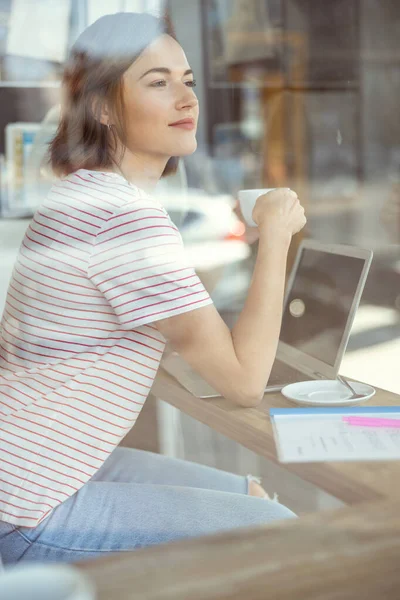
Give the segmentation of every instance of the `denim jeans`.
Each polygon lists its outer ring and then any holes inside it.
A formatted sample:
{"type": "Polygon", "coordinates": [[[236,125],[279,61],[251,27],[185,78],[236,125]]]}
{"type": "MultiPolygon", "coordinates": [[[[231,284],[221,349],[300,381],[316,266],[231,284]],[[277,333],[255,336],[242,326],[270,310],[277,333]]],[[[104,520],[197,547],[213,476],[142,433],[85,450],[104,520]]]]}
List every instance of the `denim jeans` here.
{"type": "Polygon", "coordinates": [[[117,551],[128,551],[146,546],[228,530],[235,528],[262,524],[296,516],[290,510],[276,502],[248,495],[249,477],[240,476],[197,464],[143,451],[118,447],[110,456],[96,474],[76,493],[54,509],[42,523],[34,528],[19,527],[0,521],[0,555],[5,565],[23,561],[58,562],[71,562],[103,556],[117,551]]]}

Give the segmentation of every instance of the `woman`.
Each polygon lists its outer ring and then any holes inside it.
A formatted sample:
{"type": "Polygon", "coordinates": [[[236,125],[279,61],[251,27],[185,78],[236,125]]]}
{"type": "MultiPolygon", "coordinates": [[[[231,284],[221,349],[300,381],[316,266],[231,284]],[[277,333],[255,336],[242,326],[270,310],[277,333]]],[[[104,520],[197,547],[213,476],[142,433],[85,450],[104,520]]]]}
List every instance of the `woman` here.
{"type": "Polygon", "coordinates": [[[286,259],[291,237],[305,225],[304,212],[295,193],[281,189],[259,199],[253,215],[260,232],[260,249],[247,302],[232,332],[227,329],[193,270],[185,263],[181,238],[162,206],[149,195],[157,180],[176,169],[177,157],[195,152],[198,111],[193,76],[183,51],[161,21],[147,14],[122,13],[103,17],[87,29],[76,42],[64,73],[64,106],[59,128],[50,148],[52,168],[59,177],[25,234],[10,284],[1,330],[0,552],[5,563],[20,561],[74,561],[162,542],[290,517],[294,513],[270,500],[256,480],[140,451],[115,448],[134,423],[153,383],[166,341],[223,395],[244,408],[258,405],[275,356],[280,326],[286,259]]]}

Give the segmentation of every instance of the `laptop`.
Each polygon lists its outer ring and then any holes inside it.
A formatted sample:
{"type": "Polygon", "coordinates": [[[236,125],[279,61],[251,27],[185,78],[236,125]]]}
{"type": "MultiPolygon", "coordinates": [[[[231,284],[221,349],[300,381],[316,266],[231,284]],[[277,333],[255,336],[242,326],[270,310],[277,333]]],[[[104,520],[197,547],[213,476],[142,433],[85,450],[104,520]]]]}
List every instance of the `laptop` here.
{"type": "MultiPolygon", "coordinates": [[[[284,302],[282,324],[276,357],[265,392],[279,391],[286,385],[296,382],[319,379],[336,379],[345,352],[354,318],[360,301],[373,256],[372,251],[351,246],[327,244],[309,240],[304,240],[299,247],[291,273],[287,283],[284,302]]],[[[221,395],[206,382],[175,352],[164,358],[161,366],[195,396],[201,398],[217,397],[221,395]]]]}

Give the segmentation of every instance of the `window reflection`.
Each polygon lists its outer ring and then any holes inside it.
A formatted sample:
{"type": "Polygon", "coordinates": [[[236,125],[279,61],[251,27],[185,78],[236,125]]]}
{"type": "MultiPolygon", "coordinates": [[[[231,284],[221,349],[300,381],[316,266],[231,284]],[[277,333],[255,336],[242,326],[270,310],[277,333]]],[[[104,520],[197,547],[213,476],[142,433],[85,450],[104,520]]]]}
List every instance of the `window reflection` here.
{"type": "MultiPolygon", "coordinates": [[[[238,190],[245,188],[291,187],[297,191],[307,211],[308,223],[304,236],[327,242],[352,244],[374,249],[374,258],[342,369],[345,374],[400,393],[400,382],[396,367],[400,346],[400,130],[398,103],[400,91],[400,63],[398,44],[400,5],[396,0],[332,0],[323,3],[310,0],[191,0],[109,2],[76,0],[55,3],[59,29],[51,35],[40,20],[32,21],[31,34],[42,41],[40,48],[31,46],[23,24],[30,15],[21,13],[22,2],[1,2],[0,27],[0,62],[1,192],[2,268],[0,301],[4,298],[12,261],[27,223],[54,179],[46,164],[46,147],[58,123],[60,96],[59,82],[65,54],[79,33],[96,17],[119,10],[167,11],[195,73],[201,110],[197,154],[185,159],[175,179],[161,185],[158,193],[171,205],[170,191],[174,198],[174,219],[201,265],[202,273],[217,305],[228,321],[233,320],[245,300],[257,244],[257,232],[240,227],[240,212],[234,209],[238,190]],[[205,244],[219,244],[211,247],[209,269],[205,261],[205,244]],[[6,127],[21,122],[27,125],[13,128],[7,145],[6,127]],[[210,198],[219,209],[210,211],[210,198]],[[216,254],[222,258],[216,266],[216,254]]],[[[301,236],[293,244],[290,261],[294,256],[301,236]]]]}

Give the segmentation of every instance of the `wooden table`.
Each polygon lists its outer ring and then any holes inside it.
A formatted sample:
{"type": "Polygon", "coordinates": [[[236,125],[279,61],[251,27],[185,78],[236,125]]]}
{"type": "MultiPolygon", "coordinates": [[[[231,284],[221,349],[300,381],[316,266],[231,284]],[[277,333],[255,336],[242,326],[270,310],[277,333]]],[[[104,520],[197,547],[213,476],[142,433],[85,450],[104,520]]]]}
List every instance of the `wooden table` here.
{"type": "MultiPolygon", "coordinates": [[[[238,407],[223,398],[206,400],[196,398],[182,387],[176,380],[164,371],[160,370],[151,392],[157,397],[171,404],[191,416],[260,455],[277,462],[276,449],[269,414],[269,408],[294,407],[280,392],[266,394],[260,406],[256,408],[246,409],[238,407]]],[[[394,479],[400,482],[400,461],[381,462],[325,463],[286,464],[282,466],[346,503],[350,504],[379,499],[391,495],[394,479]]],[[[380,405],[385,406],[400,405],[400,396],[391,392],[377,389],[375,396],[364,405],[380,405]]]]}
{"type": "MultiPolygon", "coordinates": [[[[342,600],[399,600],[400,593],[400,461],[372,463],[320,463],[282,466],[353,506],[334,511],[314,513],[298,519],[153,547],[76,564],[94,580],[98,591],[97,600],[342,600]]],[[[293,406],[279,393],[266,395],[258,408],[250,409],[239,408],[224,399],[201,400],[193,396],[161,369],[152,390],[153,394],[257,453],[276,461],[276,453],[268,411],[272,407],[293,406]]],[[[400,396],[378,389],[376,395],[368,405],[396,405],[400,403],[400,396]]]]}

